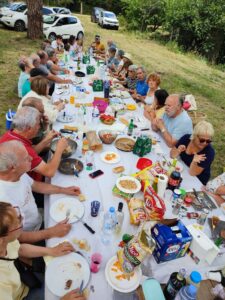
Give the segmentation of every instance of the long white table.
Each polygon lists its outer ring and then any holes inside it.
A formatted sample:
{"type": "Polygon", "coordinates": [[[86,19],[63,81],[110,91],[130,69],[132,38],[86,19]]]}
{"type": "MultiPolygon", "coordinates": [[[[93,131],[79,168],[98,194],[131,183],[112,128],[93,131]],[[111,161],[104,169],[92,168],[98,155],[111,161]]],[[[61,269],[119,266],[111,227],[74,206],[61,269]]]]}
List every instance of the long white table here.
{"type": "MultiPolygon", "coordinates": [[[[85,159],[81,153],[81,142],[77,142],[79,146],[76,152],[72,157],[80,159],[84,165],[84,169],[80,174],[79,178],[62,174],[57,171],[50,183],[63,186],[78,185],[81,189],[82,193],[84,193],[87,199],[84,203],[85,207],[85,214],[83,220],[87,222],[96,232],[93,236],[80,222],[73,224],[70,232],[65,238],[52,238],[47,241],[47,246],[53,246],[65,240],[73,241],[74,238],[79,239],[86,239],[91,247],[91,252],[82,251],[89,261],[92,253],[99,252],[103,255],[103,261],[99,272],[92,275],[88,286],[94,285],[95,292],[90,292],[89,300],[95,300],[103,298],[108,300],[113,299],[113,291],[106,281],[104,273],[106,263],[111,257],[115,255],[118,248],[118,243],[121,239],[123,233],[127,233],[134,234],[137,230],[136,226],[130,225],[128,208],[126,202],[120,198],[115,197],[112,193],[112,189],[118,176],[112,172],[112,168],[118,165],[123,165],[125,168],[125,173],[129,175],[137,171],[136,166],[139,157],[131,153],[123,152],[116,149],[113,144],[109,145],[103,144],[103,151],[112,150],[118,152],[121,158],[120,162],[115,165],[106,164],[101,160],[98,152],[94,154],[94,164],[95,170],[100,169],[104,171],[104,175],[92,180],[88,175],[90,172],[85,169],[85,159]],[[124,223],[120,234],[113,237],[113,242],[108,246],[104,246],[101,241],[101,228],[103,215],[111,205],[117,208],[120,201],[124,202],[124,223]],[[101,202],[99,217],[91,217],[90,212],[90,204],[92,200],[97,200],[101,202]]],[[[204,272],[210,269],[219,269],[225,265],[225,255],[221,256],[216,259],[211,267],[206,264],[196,265],[192,259],[188,256],[162,264],[157,264],[154,258],[150,257],[148,265],[153,276],[162,283],[166,283],[171,273],[177,270],[181,267],[185,267],[188,273],[194,269],[200,271],[204,278],[204,272]]],[[[150,131],[147,132],[161,141],[156,148],[153,147],[152,152],[145,156],[149,158],[154,162],[160,158],[157,147],[161,149],[166,157],[169,157],[169,149],[159,135],[150,131]]],[[[188,169],[184,164],[182,187],[188,190],[194,188],[198,190],[201,188],[201,182],[195,177],[191,177],[188,172],[188,169]]],[[[55,224],[49,215],[49,207],[58,199],[63,197],[63,195],[51,195],[45,199],[45,220],[46,228],[55,224]]],[[[100,123],[92,124],[90,114],[92,110],[88,108],[87,127],[97,130],[100,128],[125,128],[118,120],[115,126],[107,126],[100,123]]],[[[94,96],[103,96],[103,93],[92,93],[92,87],[88,86],[88,79],[86,76],[82,85],[91,92],[83,100],[74,99],[78,102],[91,102],[94,96]]],[[[164,218],[171,217],[171,203],[167,196],[165,200],[167,211],[164,218]]],[[[51,293],[46,286],[45,300],[54,300],[58,298],[51,293]]],[[[134,118],[137,117],[141,118],[142,111],[139,109],[132,113],[134,118]]],[[[64,126],[64,123],[55,122],[54,129],[58,130],[64,126]]],[[[69,99],[69,95],[74,93],[74,88],[71,84],[70,93],[66,96],[60,96],[60,98],[69,99]]],[[[66,111],[70,113],[74,110],[75,115],[74,107],[67,105],[66,111]]],[[[124,100],[127,103],[133,103],[132,98],[124,100]]],[[[193,222],[185,218],[183,221],[186,224],[193,222]]],[[[59,96],[54,94],[52,99],[57,100],[59,96]]],[[[78,125],[76,121],[68,125],[78,125]]],[[[219,209],[213,213],[219,214],[219,209]]],[[[208,231],[207,224],[204,231],[208,231]]],[[[130,112],[127,117],[131,117],[130,112]]]]}

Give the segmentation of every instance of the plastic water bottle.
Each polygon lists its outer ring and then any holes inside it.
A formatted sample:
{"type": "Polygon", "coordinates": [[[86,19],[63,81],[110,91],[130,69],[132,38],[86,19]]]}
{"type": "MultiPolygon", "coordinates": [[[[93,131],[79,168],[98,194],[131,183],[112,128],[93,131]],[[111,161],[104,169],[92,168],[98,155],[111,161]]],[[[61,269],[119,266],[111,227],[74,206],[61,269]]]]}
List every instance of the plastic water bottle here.
{"type": "Polygon", "coordinates": [[[177,295],[176,294],[175,300],[196,300],[197,294],[197,287],[192,285],[187,285],[180,289],[180,290],[177,295]]]}
{"type": "Polygon", "coordinates": [[[93,57],[93,48],[91,46],[89,49],[89,53],[90,57],[93,57]]]}
{"type": "Polygon", "coordinates": [[[117,222],[117,218],[116,214],[115,209],[114,207],[110,207],[108,212],[106,212],[104,216],[102,232],[102,236],[101,240],[103,244],[108,245],[110,244],[112,237],[113,233],[114,233],[117,222]]]}

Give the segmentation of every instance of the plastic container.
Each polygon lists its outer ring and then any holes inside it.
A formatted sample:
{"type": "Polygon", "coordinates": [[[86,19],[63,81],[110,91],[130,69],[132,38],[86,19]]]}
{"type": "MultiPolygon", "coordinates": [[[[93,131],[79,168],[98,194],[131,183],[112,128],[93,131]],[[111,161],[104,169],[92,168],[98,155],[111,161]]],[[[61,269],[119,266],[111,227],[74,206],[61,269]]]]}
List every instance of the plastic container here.
{"type": "Polygon", "coordinates": [[[196,300],[197,294],[197,289],[196,287],[192,285],[187,285],[189,286],[186,286],[180,289],[180,290],[177,295],[176,294],[175,300],[196,300]]]}
{"type": "Polygon", "coordinates": [[[10,110],[6,113],[6,129],[9,130],[11,129],[11,126],[14,115],[15,117],[16,112],[14,112],[10,110]]]}
{"type": "Polygon", "coordinates": [[[200,273],[196,271],[192,271],[190,275],[186,278],[186,281],[188,285],[193,285],[198,289],[200,285],[200,283],[202,279],[202,277],[200,273]]]}
{"type": "Polygon", "coordinates": [[[110,207],[108,212],[105,213],[103,222],[102,235],[101,240],[103,244],[108,245],[111,243],[113,233],[114,233],[117,222],[117,218],[115,209],[114,207],[110,207]]]}
{"type": "Polygon", "coordinates": [[[165,298],[162,291],[161,287],[158,281],[152,278],[148,278],[150,279],[146,279],[142,284],[142,289],[144,294],[145,300],[165,300],[165,298]]]}

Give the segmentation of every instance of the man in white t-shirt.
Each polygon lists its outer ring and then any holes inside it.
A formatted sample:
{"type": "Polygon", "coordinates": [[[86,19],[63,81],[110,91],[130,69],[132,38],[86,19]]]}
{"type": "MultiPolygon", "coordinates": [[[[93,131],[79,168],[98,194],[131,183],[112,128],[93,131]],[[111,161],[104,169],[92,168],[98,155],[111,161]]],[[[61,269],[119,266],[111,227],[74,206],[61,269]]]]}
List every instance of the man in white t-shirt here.
{"type": "Polygon", "coordinates": [[[31,169],[31,160],[32,160],[23,144],[18,141],[9,141],[0,144],[0,201],[4,202],[8,202],[15,206],[19,206],[24,217],[23,232],[20,238],[21,242],[33,243],[45,239],[53,237],[61,237],[66,235],[70,230],[72,226],[65,221],[49,228],[43,230],[39,230],[42,222],[42,220],[40,216],[33,196],[32,191],[44,194],[55,194],[80,195],[80,188],[75,186],[67,187],[61,187],[41,182],[33,181],[26,173],[31,169]]]}
{"type": "Polygon", "coordinates": [[[57,35],[56,38],[56,40],[52,41],[51,46],[52,48],[56,50],[56,53],[63,53],[64,51],[64,47],[63,40],[61,35],[57,35]]]}

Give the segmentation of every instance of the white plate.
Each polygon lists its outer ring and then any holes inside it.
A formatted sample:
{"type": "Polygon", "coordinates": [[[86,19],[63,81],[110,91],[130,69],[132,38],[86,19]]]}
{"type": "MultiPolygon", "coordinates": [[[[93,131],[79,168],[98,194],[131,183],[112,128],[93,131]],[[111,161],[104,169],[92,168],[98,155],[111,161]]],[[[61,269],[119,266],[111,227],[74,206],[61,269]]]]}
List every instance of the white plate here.
{"type": "Polygon", "coordinates": [[[83,80],[81,78],[77,78],[73,80],[72,83],[73,85],[77,85],[83,83],[83,80]]]}
{"type": "Polygon", "coordinates": [[[116,255],[108,261],[105,269],[105,273],[106,279],[110,286],[114,289],[120,292],[124,293],[128,293],[133,291],[136,290],[140,283],[142,276],[142,272],[140,268],[141,267],[136,267],[134,271],[134,275],[129,279],[131,280],[123,279],[117,279],[116,276],[121,275],[123,274],[121,270],[114,266],[113,265],[117,260],[117,259],[116,255]],[[117,272],[112,270],[112,268],[117,270],[117,272]]]}
{"type": "Polygon", "coordinates": [[[56,200],[51,206],[50,209],[50,215],[52,219],[56,222],[60,222],[66,219],[66,214],[67,210],[70,210],[70,214],[68,222],[70,223],[74,223],[76,222],[84,216],[85,209],[84,206],[78,199],[74,198],[65,198],[67,197],[56,200]],[[78,220],[75,216],[75,215],[80,218],[78,220]]]}
{"type": "Polygon", "coordinates": [[[75,120],[75,116],[71,116],[67,115],[65,117],[62,115],[58,115],[57,120],[58,121],[62,123],[70,123],[74,121],[75,120]]]}
{"type": "Polygon", "coordinates": [[[118,189],[125,193],[129,193],[133,194],[139,192],[141,189],[141,184],[136,178],[129,176],[121,176],[123,177],[119,177],[116,182],[116,185],[118,189]],[[127,189],[121,186],[120,183],[121,180],[130,180],[136,183],[136,189],[127,189]]]}
{"type": "Polygon", "coordinates": [[[89,281],[90,275],[90,268],[88,263],[85,258],[80,255],[76,253],[70,253],[70,254],[63,256],[55,258],[48,264],[45,276],[47,285],[50,291],[55,295],[61,297],[65,295],[68,292],[74,289],[79,288],[82,280],[84,281],[83,290],[87,285],[89,281]],[[69,289],[65,289],[66,281],[71,279],[72,281],[71,287],[69,289]]]}
{"type": "Polygon", "coordinates": [[[100,156],[101,160],[106,163],[110,164],[114,164],[119,162],[120,160],[120,155],[118,153],[111,151],[106,151],[108,152],[103,152],[100,156]],[[106,155],[110,155],[111,154],[116,155],[116,157],[110,160],[108,160],[104,157],[106,157],[106,155]]]}

